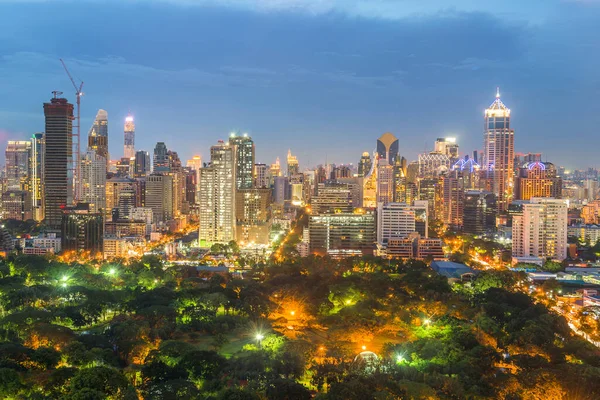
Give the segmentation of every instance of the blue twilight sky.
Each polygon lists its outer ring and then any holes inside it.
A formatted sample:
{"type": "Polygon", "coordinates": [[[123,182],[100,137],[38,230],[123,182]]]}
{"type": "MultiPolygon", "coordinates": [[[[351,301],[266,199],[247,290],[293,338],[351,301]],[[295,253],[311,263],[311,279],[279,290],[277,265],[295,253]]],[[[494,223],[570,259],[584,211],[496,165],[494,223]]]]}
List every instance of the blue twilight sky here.
{"type": "Polygon", "coordinates": [[[501,87],[503,101],[513,110],[516,151],[544,152],[547,160],[569,167],[599,166],[598,153],[600,118],[600,0],[506,0],[495,2],[476,0],[140,0],[0,0],[0,149],[8,138],[22,139],[44,128],[42,103],[50,98],[52,90],[62,90],[72,102],[75,94],[57,58],[64,58],[73,72],[85,81],[82,114],[83,144],[98,107],[108,110],[110,151],[113,158],[122,156],[123,120],[129,109],[136,117],[136,149],[152,150],[156,141],[163,141],[184,160],[197,153],[206,158],[210,146],[233,130],[250,133],[256,144],[258,162],[272,163],[277,155],[284,160],[288,147],[298,156],[302,167],[324,162],[357,162],[362,151],[373,151],[377,137],[389,130],[400,139],[401,154],[412,160],[425,149],[430,150],[436,137],[457,136],[463,154],[483,147],[483,109],[493,101],[496,85],[501,87]]]}

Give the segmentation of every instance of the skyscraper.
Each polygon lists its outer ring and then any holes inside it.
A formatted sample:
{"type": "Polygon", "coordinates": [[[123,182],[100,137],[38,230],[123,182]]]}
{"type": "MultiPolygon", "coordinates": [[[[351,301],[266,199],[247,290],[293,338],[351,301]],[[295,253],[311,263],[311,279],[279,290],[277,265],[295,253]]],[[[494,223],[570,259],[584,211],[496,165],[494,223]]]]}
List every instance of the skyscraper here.
{"type": "Polygon", "coordinates": [[[528,163],[520,167],[518,176],[515,180],[515,198],[519,200],[528,200],[534,197],[546,197],[561,198],[562,179],[557,176],[556,167],[551,163],[544,163],[537,161],[528,163]]]}
{"type": "Polygon", "coordinates": [[[136,152],[135,157],[133,169],[133,174],[135,178],[138,178],[146,176],[150,173],[152,166],[151,167],[149,152],[141,150],[136,152]]]}
{"type": "Polygon", "coordinates": [[[88,135],[88,148],[94,150],[97,156],[103,157],[105,160],[105,164],[107,164],[109,159],[108,148],[108,119],[107,112],[101,108],[97,113],[96,117],[88,135]]]}
{"type": "Polygon", "coordinates": [[[238,136],[232,133],[229,140],[230,145],[235,146],[236,156],[236,189],[250,189],[253,185],[254,177],[255,147],[251,137],[249,137],[246,133],[242,136],[238,136]]]}
{"type": "Polygon", "coordinates": [[[154,149],[153,158],[153,172],[164,172],[168,171],[169,167],[169,163],[168,150],[164,142],[157,142],[157,143],[154,149]]]}
{"type": "Polygon", "coordinates": [[[5,153],[7,188],[9,190],[23,190],[27,188],[28,184],[30,170],[31,148],[31,141],[8,141],[5,153]]]}
{"type": "Polygon", "coordinates": [[[131,158],[135,156],[135,125],[133,116],[129,112],[125,120],[124,129],[124,158],[131,158]]]}
{"type": "Polygon", "coordinates": [[[513,239],[512,255],[517,258],[534,257],[542,259],[549,258],[561,261],[567,257],[567,236],[568,208],[566,200],[547,198],[532,198],[529,202],[522,205],[522,213],[513,215],[512,239],[513,239]]]}
{"type": "Polygon", "coordinates": [[[156,223],[165,222],[173,218],[173,181],[172,176],[160,174],[153,174],[148,176],[146,180],[145,195],[145,207],[152,209],[153,221],[156,223]]]}
{"type": "Polygon", "coordinates": [[[486,172],[487,185],[489,190],[496,195],[498,210],[502,212],[506,210],[513,197],[514,153],[514,131],[510,125],[510,111],[501,100],[499,91],[498,89],[495,100],[485,112],[484,155],[484,162],[483,167],[486,172]]]}
{"type": "Polygon", "coordinates": [[[369,174],[370,171],[372,166],[372,162],[370,154],[367,152],[363,152],[363,153],[359,162],[358,167],[358,175],[359,177],[363,177],[369,174]]]}
{"type": "Polygon", "coordinates": [[[47,226],[54,229],[60,229],[62,220],[62,210],[73,203],[72,154],[72,134],[73,106],[64,98],[59,98],[60,92],[54,92],[54,96],[49,103],[44,103],[45,127],[44,187],[45,205],[45,217],[47,226]]]}
{"type": "Polygon", "coordinates": [[[290,177],[294,175],[299,173],[299,163],[297,157],[292,155],[291,150],[292,149],[288,150],[287,159],[287,176],[290,177]]]}
{"type": "Polygon", "coordinates": [[[496,196],[492,193],[485,191],[466,191],[464,196],[463,215],[463,231],[468,234],[481,235],[486,233],[495,229],[495,220],[497,213],[496,196]]]}
{"type": "Polygon", "coordinates": [[[103,221],[102,214],[90,212],[86,205],[81,204],[76,207],[70,206],[64,211],[61,221],[62,249],[65,251],[89,251],[92,255],[103,251],[103,221]]]}
{"type": "Polygon", "coordinates": [[[89,149],[83,156],[81,160],[82,197],[81,201],[89,204],[89,210],[93,213],[104,212],[106,207],[106,160],[103,156],[99,156],[94,149],[89,149]]]}
{"type": "Polygon", "coordinates": [[[42,221],[44,218],[44,180],[45,146],[45,137],[44,133],[35,133],[32,137],[31,141],[32,143],[31,169],[30,173],[31,187],[31,198],[33,213],[33,218],[37,221],[42,221]]]}
{"type": "Polygon", "coordinates": [[[386,204],[392,202],[394,198],[394,167],[385,159],[381,159],[377,166],[378,170],[377,175],[377,203],[382,203],[386,204]]]}
{"type": "Polygon", "coordinates": [[[255,183],[254,184],[256,188],[266,188],[270,186],[269,179],[269,170],[267,165],[263,163],[256,163],[254,168],[255,183]]]}
{"type": "Polygon", "coordinates": [[[434,151],[445,155],[454,160],[458,159],[459,153],[459,146],[456,142],[456,138],[452,137],[446,138],[437,138],[435,144],[434,151]]]}
{"type": "Polygon", "coordinates": [[[391,133],[387,132],[382,135],[377,141],[377,152],[379,156],[379,159],[386,159],[390,165],[394,165],[395,160],[399,153],[399,142],[397,138],[391,133]]]}
{"type": "Polygon", "coordinates": [[[236,238],[235,199],[235,178],[236,174],[235,147],[220,140],[217,145],[211,147],[211,166],[200,169],[199,228],[199,240],[211,243],[226,243],[236,238]]]}

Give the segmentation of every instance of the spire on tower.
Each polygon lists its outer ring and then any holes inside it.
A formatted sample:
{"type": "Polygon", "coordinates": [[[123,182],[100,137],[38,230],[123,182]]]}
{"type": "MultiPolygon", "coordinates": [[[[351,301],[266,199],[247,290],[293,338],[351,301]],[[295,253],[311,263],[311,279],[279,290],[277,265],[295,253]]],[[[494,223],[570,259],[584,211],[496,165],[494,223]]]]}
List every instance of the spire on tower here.
{"type": "Polygon", "coordinates": [[[500,97],[500,90],[498,86],[497,89],[496,98],[499,99],[500,97]]]}

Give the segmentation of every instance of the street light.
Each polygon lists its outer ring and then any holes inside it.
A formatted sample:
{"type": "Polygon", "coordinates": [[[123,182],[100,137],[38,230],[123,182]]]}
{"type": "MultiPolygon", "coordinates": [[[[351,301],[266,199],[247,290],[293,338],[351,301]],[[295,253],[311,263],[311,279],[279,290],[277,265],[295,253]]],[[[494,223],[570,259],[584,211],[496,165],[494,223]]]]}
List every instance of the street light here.
{"type": "Polygon", "coordinates": [[[264,335],[260,333],[257,333],[255,337],[258,342],[262,341],[264,339],[264,335]]]}
{"type": "Polygon", "coordinates": [[[405,358],[401,355],[397,355],[396,358],[397,363],[401,363],[405,361],[405,358]]]}
{"type": "Polygon", "coordinates": [[[430,319],[426,319],[422,322],[424,322],[424,325],[429,325],[431,323],[430,319]]]}

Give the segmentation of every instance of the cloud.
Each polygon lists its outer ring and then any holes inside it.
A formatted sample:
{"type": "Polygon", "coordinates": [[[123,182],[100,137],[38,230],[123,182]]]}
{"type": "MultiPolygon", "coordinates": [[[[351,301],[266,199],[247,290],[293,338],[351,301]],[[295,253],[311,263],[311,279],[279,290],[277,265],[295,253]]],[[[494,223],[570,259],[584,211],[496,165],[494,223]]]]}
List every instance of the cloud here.
{"type": "MultiPolygon", "coordinates": [[[[139,4],[160,3],[185,7],[210,7],[229,8],[261,12],[297,12],[312,15],[320,15],[334,13],[355,17],[384,19],[393,20],[442,12],[490,12],[489,3],[479,0],[454,0],[450,6],[446,0],[289,0],[78,0],[84,2],[104,4],[110,1],[139,4]]],[[[494,4],[494,13],[521,17],[540,18],[553,6],[565,2],[596,3],[600,0],[505,0],[494,4]]],[[[70,0],[0,0],[0,3],[65,2],[70,0]]]]}

